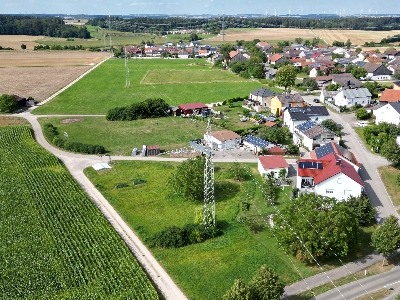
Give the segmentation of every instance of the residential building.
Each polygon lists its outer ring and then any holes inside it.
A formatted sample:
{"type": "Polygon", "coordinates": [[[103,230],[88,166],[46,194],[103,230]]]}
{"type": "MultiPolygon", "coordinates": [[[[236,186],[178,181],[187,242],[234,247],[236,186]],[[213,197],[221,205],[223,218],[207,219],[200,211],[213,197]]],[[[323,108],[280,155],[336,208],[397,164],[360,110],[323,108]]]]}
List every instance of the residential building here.
{"type": "Polygon", "coordinates": [[[394,103],[389,103],[373,111],[376,117],[376,124],[378,124],[384,122],[394,124],[398,126],[400,125],[400,102],[392,102],[394,103]]]}
{"type": "Polygon", "coordinates": [[[206,133],[204,136],[204,139],[206,142],[212,149],[217,150],[226,150],[238,148],[241,142],[241,136],[236,133],[232,131],[228,130],[223,130],[219,131],[213,131],[209,137],[206,133]]]}
{"type": "Polygon", "coordinates": [[[385,103],[400,102],[400,88],[399,90],[391,89],[385,89],[379,98],[379,102],[385,103]]]}
{"type": "Polygon", "coordinates": [[[265,177],[269,174],[273,173],[275,178],[279,178],[279,174],[283,168],[286,172],[286,177],[288,173],[289,164],[286,161],[283,156],[279,155],[267,155],[265,156],[260,156],[258,159],[258,172],[259,170],[261,176],[265,177]]]}
{"type": "Polygon", "coordinates": [[[334,98],[335,105],[340,106],[344,106],[351,107],[358,104],[365,106],[369,105],[371,100],[372,95],[371,94],[367,88],[357,88],[355,89],[344,89],[337,94],[334,98]]]}
{"type": "Polygon", "coordinates": [[[304,107],[308,105],[304,100],[299,93],[294,93],[296,94],[287,94],[277,95],[271,98],[271,113],[276,114],[277,110],[278,111],[280,115],[281,115],[284,108],[289,107],[304,107]]]}
{"type": "Polygon", "coordinates": [[[344,73],[340,74],[333,74],[329,75],[332,76],[332,84],[339,84],[345,89],[352,88],[350,89],[358,88],[362,87],[362,82],[354,77],[351,73],[344,73]]]}
{"type": "Polygon", "coordinates": [[[329,154],[332,153],[336,155],[340,158],[344,160],[353,166],[357,172],[358,172],[361,166],[360,164],[353,153],[349,150],[339,145],[339,144],[335,142],[331,142],[316,148],[310,152],[312,159],[316,160],[320,159],[329,154]]]}
{"type": "Polygon", "coordinates": [[[325,106],[308,106],[306,107],[300,107],[302,108],[294,107],[284,109],[283,117],[284,125],[287,126],[290,132],[293,133],[296,126],[301,124],[307,121],[313,121],[319,123],[329,118],[329,112],[325,106]]]}
{"type": "Polygon", "coordinates": [[[247,150],[251,150],[254,154],[262,153],[264,149],[266,151],[276,146],[273,144],[269,142],[254,136],[247,136],[247,137],[243,139],[243,144],[246,149],[247,150]]]}
{"type": "Polygon", "coordinates": [[[320,147],[320,146],[330,142],[335,141],[339,142],[340,138],[337,134],[322,126],[312,121],[307,121],[299,125],[295,126],[293,133],[293,142],[298,145],[302,146],[310,151],[316,147],[320,147]]]}
{"type": "Polygon", "coordinates": [[[268,110],[271,108],[271,100],[276,94],[276,93],[270,90],[263,87],[260,88],[252,91],[251,90],[248,101],[246,99],[244,105],[251,105],[251,108],[257,111],[258,112],[268,110]]]}
{"type": "Polygon", "coordinates": [[[353,166],[345,160],[341,159],[337,154],[330,153],[319,159],[301,159],[297,161],[298,166],[297,187],[302,190],[306,190],[322,196],[333,197],[339,200],[345,200],[350,196],[359,197],[364,189],[364,184],[359,175],[353,166]]]}
{"type": "Polygon", "coordinates": [[[362,66],[367,72],[366,78],[372,80],[390,80],[391,78],[392,73],[386,66],[382,64],[378,64],[370,63],[369,62],[362,65],[362,66]]]}

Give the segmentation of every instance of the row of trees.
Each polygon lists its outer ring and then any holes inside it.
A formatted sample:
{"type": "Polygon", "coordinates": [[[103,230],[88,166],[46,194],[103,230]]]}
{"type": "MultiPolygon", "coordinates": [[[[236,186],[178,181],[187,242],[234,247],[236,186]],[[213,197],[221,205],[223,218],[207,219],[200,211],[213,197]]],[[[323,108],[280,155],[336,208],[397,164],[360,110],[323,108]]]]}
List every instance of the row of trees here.
{"type": "Polygon", "coordinates": [[[138,103],[135,103],[129,106],[121,107],[117,107],[109,110],[106,115],[106,119],[110,121],[129,121],[139,119],[152,118],[163,117],[167,116],[167,111],[169,110],[169,106],[163,99],[159,98],[150,98],[138,103]]]}
{"type": "Polygon", "coordinates": [[[256,18],[242,18],[233,16],[229,16],[210,18],[170,18],[166,16],[165,18],[158,18],[144,17],[128,19],[123,19],[119,17],[106,17],[91,19],[88,24],[127,32],[145,32],[166,34],[168,31],[177,30],[178,28],[199,29],[212,33],[219,33],[222,27],[229,28],[293,28],[321,28],[367,30],[381,30],[396,29],[400,28],[400,17],[382,18],[362,17],[364,18],[352,17],[341,18],[337,17],[323,18],[319,15],[311,18],[299,18],[277,17],[273,16],[256,18]]]}
{"type": "Polygon", "coordinates": [[[26,35],[37,36],[42,35],[54,37],[71,38],[82,38],[86,39],[90,38],[90,33],[85,26],[79,26],[65,25],[62,19],[57,17],[47,18],[43,18],[27,16],[7,15],[0,15],[0,35],[26,35]]]}

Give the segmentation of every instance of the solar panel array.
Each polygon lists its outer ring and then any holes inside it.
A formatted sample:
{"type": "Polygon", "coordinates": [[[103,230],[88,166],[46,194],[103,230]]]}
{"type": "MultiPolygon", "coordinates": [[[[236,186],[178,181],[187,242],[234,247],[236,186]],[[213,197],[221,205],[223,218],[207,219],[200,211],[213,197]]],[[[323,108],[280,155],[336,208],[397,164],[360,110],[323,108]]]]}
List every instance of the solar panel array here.
{"type": "Polygon", "coordinates": [[[318,159],[325,156],[330,153],[335,153],[335,151],[331,143],[329,143],[315,149],[315,152],[316,156],[318,159]]]}
{"type": "Polygon", "coordinates": [[[265,147],[266,148],[270,143],[266,141],[256,137],[252,136],[249,136],[245,138],[244,141],[252,144],[256,146],[261,148],[265,147]]]}
{"type": "Polygon", "coordinates": [[[322,162],[308,161],[306,162],[300,162],[298,163],[298,167],[302,169],[323,169],[322,162]]]}
{"type": "Polygon", "coordinates": [[[315,126],[316,125],[315,123],[311,121],[307,121],[307,122],[301,124],[296,127],[301,131],[305,131],[315,126]]]}

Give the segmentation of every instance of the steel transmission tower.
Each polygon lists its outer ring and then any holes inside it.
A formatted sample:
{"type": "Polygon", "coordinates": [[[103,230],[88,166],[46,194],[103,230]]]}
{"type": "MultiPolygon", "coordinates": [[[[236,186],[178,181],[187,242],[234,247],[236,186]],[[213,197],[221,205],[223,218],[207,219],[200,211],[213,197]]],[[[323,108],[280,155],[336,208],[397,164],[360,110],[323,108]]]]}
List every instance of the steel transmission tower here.
{"type": "MultiPolygon", "coordinates": [[[[206,228],[215,226],[215,207],[214,184],[214,166],[212,157],[213,153],[212,154],[212,149],[206,141],[206,145],[204,150],[205,156],[204,179],[204,195],[203,218],[203,223],[206,228]]],[[[211,119],[209,118],[207,127],[206,136],[208,140],[212,137],[211,132],[211,119]]]]}
{"type": "Polygon", "coordinates": [[[125,48],[125,63],[126,79],[126,86],[124,87],[129,88],[130,88],[130,79],[129,72],[128,57],[126,49],[126,46],[125,48]]]}

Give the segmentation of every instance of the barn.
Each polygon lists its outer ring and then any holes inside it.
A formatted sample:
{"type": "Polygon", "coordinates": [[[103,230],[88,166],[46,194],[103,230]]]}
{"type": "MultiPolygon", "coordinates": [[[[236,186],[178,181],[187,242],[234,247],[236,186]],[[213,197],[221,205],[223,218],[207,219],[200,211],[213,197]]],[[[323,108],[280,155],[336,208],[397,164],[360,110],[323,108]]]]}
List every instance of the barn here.
{"type": "Polygon", "coordinates": [[[205,112],[209,113],[209,107],[206,105],[200,102],[196,102],[198,103],[191,103],[178,105],[178,108],[183,112],[181,113],[187,115],[191,115],[195,112],[198,115],[200,115],[204,113],[205,112]]]}

